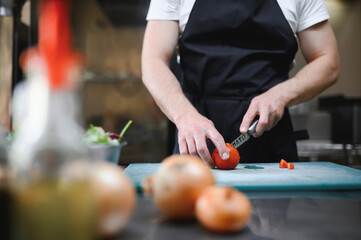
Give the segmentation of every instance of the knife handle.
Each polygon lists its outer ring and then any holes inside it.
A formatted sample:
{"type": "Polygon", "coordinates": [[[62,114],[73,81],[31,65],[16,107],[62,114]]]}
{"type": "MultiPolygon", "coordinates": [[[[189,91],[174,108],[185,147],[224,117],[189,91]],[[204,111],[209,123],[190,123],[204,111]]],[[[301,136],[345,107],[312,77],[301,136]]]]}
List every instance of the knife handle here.
{"type": "Polygon", "coordinates": [[[255,120],[249,128],[247,132],[250,136],[253,135],[254,131],[255,132],[258,122],[258,120],[256,120],[256,122],[255,120]]]}

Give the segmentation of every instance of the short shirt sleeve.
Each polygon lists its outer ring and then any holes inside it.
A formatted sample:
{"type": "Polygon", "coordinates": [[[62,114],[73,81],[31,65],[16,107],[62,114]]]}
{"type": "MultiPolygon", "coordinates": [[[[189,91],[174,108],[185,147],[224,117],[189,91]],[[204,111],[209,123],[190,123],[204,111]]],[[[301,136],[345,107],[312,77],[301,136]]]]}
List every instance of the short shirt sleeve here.
{"type": "Polygon", "coordinates": [[[148,12],[146,19],[149,20],[179,20],[180,16],[180,1],[178,0],[151,0],[148,12]]]}
{"type": "Polygon", "coordinates": [[[304,30],[318,23],[326,20],[329,19],[329,15],[325,5],[324,0],[300,0],[299,2],[298,11],[299,15],[298,16],[298,23],[297,32],[303,31],[304,30]]]}

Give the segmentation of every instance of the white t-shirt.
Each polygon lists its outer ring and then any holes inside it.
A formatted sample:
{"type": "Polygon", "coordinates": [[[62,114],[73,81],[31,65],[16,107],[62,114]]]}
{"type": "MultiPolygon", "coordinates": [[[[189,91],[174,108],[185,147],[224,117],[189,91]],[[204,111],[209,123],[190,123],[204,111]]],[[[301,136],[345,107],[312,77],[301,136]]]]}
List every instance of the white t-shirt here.
{"type": "MultiPolygon", "coordinates": [[[[288,21],[292,29],[295,34],[313,25],[328,19],[330,18],[325,5],[324,0],[277,0],[278,3],[285,17],[288,21]]],[[[178,20],[181,34],[184,30],[192,8],[196,0],[151,0],[149,10],[147,16],[147,20],[178,20]]]]}

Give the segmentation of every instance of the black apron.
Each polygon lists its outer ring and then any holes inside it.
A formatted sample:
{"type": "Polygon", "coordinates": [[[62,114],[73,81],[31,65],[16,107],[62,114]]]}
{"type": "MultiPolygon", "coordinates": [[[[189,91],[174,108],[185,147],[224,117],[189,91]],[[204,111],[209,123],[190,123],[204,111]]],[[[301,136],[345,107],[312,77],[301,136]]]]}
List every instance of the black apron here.
{"type": "MultiPolygon", "coordinates": [[[[239,127],[253,97],[263,93],[277,84],[288,79],[289,68],[297,51],[298,45],[293,32],[288,22],[285,18],[276,0],[196,0],[185,29],[179,41],[179,51],[183,75],[180,81],[184,93],[199,112],[211,120],[226,142],[231,142],[240,135],[239,127]]],[[[238,148],[241,158],[240,162],[278,162],[283,158],[287,161],[297,161],[297,150],[291,121],[287,108],[283,117],[275,127],[258,138],[253,138],[238,148]]],[[[176,139],[175,153],[179,152],[178,142],[176,139]]],[[[211,153],[214,148],[214,144],[208,147],[211,153]]]]}

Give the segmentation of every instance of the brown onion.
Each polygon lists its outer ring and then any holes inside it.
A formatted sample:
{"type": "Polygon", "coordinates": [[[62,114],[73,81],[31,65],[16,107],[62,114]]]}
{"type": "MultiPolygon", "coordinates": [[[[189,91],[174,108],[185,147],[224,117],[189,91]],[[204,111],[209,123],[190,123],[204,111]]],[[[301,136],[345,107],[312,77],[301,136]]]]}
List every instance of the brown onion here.
{"type": "Polygon", "coordinates": [[[92,180],[92,184],[94,188],[96,202],[98,207],[97,224],[97,231],[100,236],[112,236],[120,231],[130,218],[135,206],[136,200],[136,195],[135,190],[132,184],[124,174],[121,168],[115,165],[105,162],[95,163],[94,173],[92,180]]]}
{"type": "Polygon", "coordinates": [[[195,201],[204,188],[215,184],[214,177],[211,172],[209,166],[198,157],[187,155],[172,155],[165,159],[162,163],[156,174],[152,177],[147,179],[143,182],[143,191],[152,195],[155,204],[162,213],[167,217],[173,219],[181,219],[190,218],[194,216],[195,201]]]}
{"type": "Polygon", "coordinates": [[[209,229],[217,232],[228,233],[239,231],[245,226],[251,215],[251,204],[247,197],[240,192],[229,187],[221,187],[213,186],[205,189],[196,201],[195,213],[197,218],[202,225],[209,229]]]}

